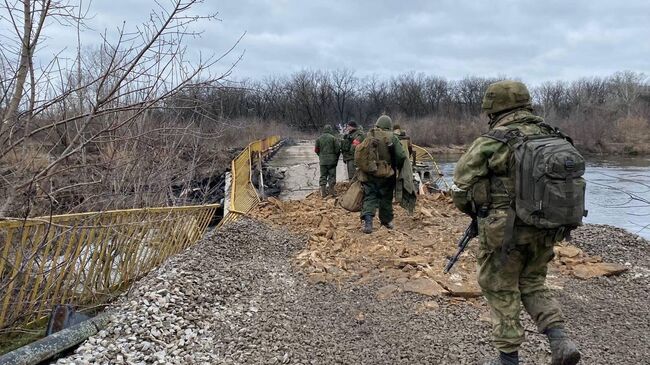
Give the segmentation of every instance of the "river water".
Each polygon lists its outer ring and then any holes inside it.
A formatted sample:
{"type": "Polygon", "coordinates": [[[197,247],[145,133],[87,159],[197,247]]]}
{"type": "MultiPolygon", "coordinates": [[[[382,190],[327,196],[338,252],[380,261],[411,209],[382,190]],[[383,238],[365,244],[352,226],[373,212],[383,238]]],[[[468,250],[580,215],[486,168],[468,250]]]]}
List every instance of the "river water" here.
{"type": "MultiPolygon", "coordinates": [[[[620,227],[644,237],[650,240],[650,196],[650,157],[593,156],[587,156],[588,164],[586,172],[587,187],[586,204],[589,214],[585,219],[585,223],[605,224],[620,227]]],[[[435,156],[447,180],[451,182],[455,165],[459,155],[438,155],[435,156]]]]}

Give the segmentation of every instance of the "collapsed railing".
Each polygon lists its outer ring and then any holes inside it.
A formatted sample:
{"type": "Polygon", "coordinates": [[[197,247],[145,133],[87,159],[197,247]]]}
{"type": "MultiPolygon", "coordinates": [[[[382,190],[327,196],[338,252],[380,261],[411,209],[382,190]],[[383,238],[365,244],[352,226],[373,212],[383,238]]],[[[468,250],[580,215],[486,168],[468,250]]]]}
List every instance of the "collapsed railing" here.
{"type": "MultiPolygon", "coordinates": [[[[247,213],[261,201],[260,193],[253,184],[253,172],[261,173],[262,166],[262,162],[276,150],[280,146],[281,138],[278,136],[272,136],[267,138],[250,143],[232,162],[231,167],[232,180],[229,204],[226,205],[227,211],[220,225],[227,224],[236,220],[247,213]]],[[[258,184],[262,189],[264,180],[260,178],[258,184]]]]}
{"type": "Polygon", "coordinates": [[[415,156],[416,154],[416,161],[419,163],[427,164],[430,170],[430,176],[423,178],[431,180],[433,185],[441,187],[441,182],[445,186],[446,190],[450,189],[449,183],[444,179],[444,175],[430,152],[424,148],[416,145],[413,145],[415,156]]]}
{"type": "Polygon", "coordinates": [[[202,236],[219,204],[210,205],[136,209],[74,214],[0,221],[0,317],[0,329],[20,327],[46,317],[54,304],[69,303],[81,306],[103,303],[118,289],[125,286],[157,266],[167,258],[187,248],[202,236]]]}

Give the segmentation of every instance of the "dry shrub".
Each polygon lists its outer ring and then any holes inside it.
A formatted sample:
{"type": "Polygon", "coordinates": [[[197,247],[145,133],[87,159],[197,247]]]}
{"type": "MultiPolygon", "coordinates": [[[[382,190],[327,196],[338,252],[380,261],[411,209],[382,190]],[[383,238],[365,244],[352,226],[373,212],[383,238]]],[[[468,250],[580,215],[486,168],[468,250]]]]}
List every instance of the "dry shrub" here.
{"type": "Polygon", "coordinates": [[[396,122],[405,130],[415,144],[427,147],[438,146],[461,145],[470,143],[484,131],[487,129],[487,123],[483,123],[479,117],[472,117],[462,120],[443,117],[432,116],[428,117],[415,119],[401,118],[396,118],[396,122]]]}
{"type": "Polygon", "coordinates": [[[646,119],[639,117],[627,117],[629,118],[624,118],[618,121],[617,126],[617,131],[623,142],[628,143],[648,143],[650,135],[649,131],[650,127],[650,123],[646,119]]]}
{"type": "Polygon", "coordinates": [[[42,147],[32,145],[28,145],[23,148],[14,149],[0,159],[0,165],[2,165],[3,169],[9,169],[16,172],[22,172],[26,174],[35,173],[44,169],[50,164],[50,157],[48,153],[44,151],[42,147]]]}

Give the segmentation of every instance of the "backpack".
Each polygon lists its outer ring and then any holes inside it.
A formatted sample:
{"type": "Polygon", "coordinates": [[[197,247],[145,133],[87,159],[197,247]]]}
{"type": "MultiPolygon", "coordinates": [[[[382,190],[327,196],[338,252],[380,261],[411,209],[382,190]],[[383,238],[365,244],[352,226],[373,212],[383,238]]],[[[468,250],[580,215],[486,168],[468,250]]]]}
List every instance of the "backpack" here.
{"type": "Polygon", "coordinates": [[[392,138],[393,134],[389,131],[384,131],[376,128],[369,131],[365,138],[360,144],[355,147],[355,162],[359,170],[372,176],[383,178],[393,176],[394,172],[391,165],[392,153],[392,138]]]}
{"type": "Polygon", "coordinates": [[[585,170],[585,161],[583,157],[574,146],[571,139],[557,129],[541,122],[540,127],[550,130],[550,134],[540,135],[526,135],[517,129],[495,129],[483,135],[509,145],[514,157],[515,193],[513,199],[516,216],[525,223],[543,229],[553,229],[563,227],[571,229],[582,224],[582,220],[588,213],[585,207],[585,193],[586,183],[583,177],[585,170]]]}

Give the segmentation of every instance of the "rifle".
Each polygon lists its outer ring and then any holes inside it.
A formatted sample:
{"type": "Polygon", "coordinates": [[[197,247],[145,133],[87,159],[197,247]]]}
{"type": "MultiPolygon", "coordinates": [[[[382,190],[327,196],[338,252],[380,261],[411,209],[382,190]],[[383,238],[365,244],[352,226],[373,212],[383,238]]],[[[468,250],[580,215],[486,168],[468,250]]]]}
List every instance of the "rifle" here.
{"type": "Polygon", "coordinates": [[[465,231],[464,235],[461,238],[458,243],[458,249],[455,255],[449,259],[447,264],[444,269],[444,273],[448,273],[452,268],[466,248],[471,239],[478,235],[478,225],[476,216],[473,216],[470,224],[465,231]]]}

